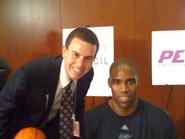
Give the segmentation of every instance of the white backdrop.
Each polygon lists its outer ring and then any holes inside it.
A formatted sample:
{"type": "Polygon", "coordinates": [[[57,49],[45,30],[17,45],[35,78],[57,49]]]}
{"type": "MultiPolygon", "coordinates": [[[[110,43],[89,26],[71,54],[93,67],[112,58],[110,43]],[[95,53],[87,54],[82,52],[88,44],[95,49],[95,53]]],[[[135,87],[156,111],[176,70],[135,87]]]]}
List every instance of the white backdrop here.
{"type": "MultiPolygon", "coordinates": [[[[87,95],[90,96],[111,96],[111,91],[108,85],[109,70],[110,66],[114,60],[114,30],[113,26],[105,26],[103,27],[89,27],[89,29],[93,31],[97,36],[100,44],[100,47],[97,55],[95,60],[93,64],[94,72],[94,77],[90,87],[87,95]]],[[[66,36],[67,38],[68,34],[75,28],[66,28],[62,30],[63,36],[63,45],[65,44],[66,36]]]]}
{"type": "Polygon", "coordinates": [[[185,84],[185,30],[171,30],[167,31],[153,31],[152,34],[152,84],[155,85],[181,85],[185,84]]]}

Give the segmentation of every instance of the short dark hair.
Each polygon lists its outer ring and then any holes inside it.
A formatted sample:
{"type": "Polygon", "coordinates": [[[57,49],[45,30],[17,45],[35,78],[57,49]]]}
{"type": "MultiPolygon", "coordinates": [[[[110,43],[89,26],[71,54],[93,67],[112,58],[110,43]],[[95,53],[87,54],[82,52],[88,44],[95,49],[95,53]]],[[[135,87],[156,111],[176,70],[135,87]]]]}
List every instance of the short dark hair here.
{"type": "Polygon", "coordinates": [[[75,37],[79,38],[79,39],[89,43],[96,46],[96,53],[98,52],[99,48],[99,42],[97,37],[94,32],[87,28],[80,27],[75,29],[68,35],[68,36],[65,43],[65,47],[68,48],[71,42],[75,37]]]}
{"type": "Polygon", "coordinates": [[[120,58],[116,60],[111,64],[109,72],[109,73],[111,77],[112,71],[112,70],[120,66],[126,66],[130,67],[133,72],[133,74],[137,77],[138,76],[137,73],[137,67],[135,63],[131,60],[126,58],[120,58]]]}

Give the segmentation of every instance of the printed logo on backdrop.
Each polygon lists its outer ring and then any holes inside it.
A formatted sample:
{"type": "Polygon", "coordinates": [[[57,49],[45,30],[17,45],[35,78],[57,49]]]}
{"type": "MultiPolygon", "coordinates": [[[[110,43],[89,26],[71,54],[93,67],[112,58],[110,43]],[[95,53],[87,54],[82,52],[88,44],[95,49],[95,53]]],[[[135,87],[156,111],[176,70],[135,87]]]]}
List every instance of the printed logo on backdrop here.
{"type": "Polygon", "coordinates": [[[152,34],[152,84],[155,85],[181,85],[185,84],[185,73],[184,75],[185,67],[185,30],[171,30],[169,31],[153,31],[152,34]]]}
{"type": "MultiPolygon", "coordinates": [[[[111,96],[111,91],[107,83],[107,82],[109,75],[109,70],[110,66],[114,60],[114,30],[113,26],[105,26],[103,27],[89,27],[88,29],[92,30],[97,36],[100,44],[99,50],[93,64],[94,72],[94,77],[88,92],[87,95],[88,96],[111,96]]],[[[63,41],[63,45],[65,45],[65,42],[66,38],[68,35],[74,28],[66,28],[62,30],[63,41]]]]}
{"type": "Polygon", "coordinates": [[[184,56],[185,52],[184,54],[185,50],[162,50],[161,53],[160,57],[158,62],[162,64],[166,62],[170,64],[170,63],[174,64],[172,63],[184,63],[183,54],[184,56]]]}

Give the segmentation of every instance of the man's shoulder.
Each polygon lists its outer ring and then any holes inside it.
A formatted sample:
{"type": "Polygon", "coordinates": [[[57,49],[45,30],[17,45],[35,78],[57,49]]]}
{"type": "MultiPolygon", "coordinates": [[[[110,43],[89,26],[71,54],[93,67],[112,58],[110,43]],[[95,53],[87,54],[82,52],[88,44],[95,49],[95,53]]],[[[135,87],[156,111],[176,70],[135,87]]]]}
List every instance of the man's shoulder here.
{"type": "Polygon", "coordinates": [[[149,111],[160,112],[164,112],[163,108],[156,105],[145,100],[140,99],[141,104],[144,108],[145,110],[149,111]]]}
{"type": "Polygon", "coordinates": [[[143,111],[147,116],[149,118],[154,120],[154,121],[158,120],[156,121],[162,121],[160,120],[166,121],[163,119],[170,120],[171,120],[170,114],[163,108],[156,105],[143,100],[141,100],[141,104],[143,109],[143,111]]]}
{"type": "Polygon", "coordinates": [[[43,57],[35,59],[26,63],[19,68],[20,71],[23,71],[26,76],[29,76],[34,78],[35,77],[37,78],[41,76],[41,77],[47,75],[48,77],[51,73],[53,75],[54,73],[58,73],[60,71],[60,67],[62,59],[62,58],[58,56],[56,57],[43,57]]]}
{"type": "Polygon", "coordinates": [[[163,108],[158,106],[145,101],[142,101],[143,105],[142,109],[143,115],[143,123],[141,124],[144,124],[144,121],[148,121],[146,122],[145,122],[148,126],[149,127],[150,127],[155,130],[161,130],[161,133],[164,132],[175,137],[175,126],[174,122],[171,117],[169,113],[163,108]]]}
{"type": "Polygon", "coordinates": [[[42,57],[34,59],[30,61],[29,61],[22,66],[28,66],[32,65],[33,67],[33,65],[42,66],[46,64],[49,64],[53,62],[60,61],[62,60],[62,57],[60,56],[44,56],[46,57],[42,57]]]}
{"type": "Polygon", "coordinates": [[[108,103],[106,102],[103,103],[98,105],[94,107],[88,111],[87,110],[86,116],[93,116],[91,117],[96,116],[100,116],[103,112],[104,114],[104,112],[107,108],[108,103]]]}
{"type": "Polygon", "coordinates": [[[56,57],[43,57],[37,58],[27,62],[28,63],[23,64],[20,68],[22,68],[26,70],[31,70],[35,69],[39,70],[44,69],[48,69],[48,68],[53,66],[56,65],[57,61],[59,65],[60,64],[62,60],[62,58],[58,56],[56,57]]]}

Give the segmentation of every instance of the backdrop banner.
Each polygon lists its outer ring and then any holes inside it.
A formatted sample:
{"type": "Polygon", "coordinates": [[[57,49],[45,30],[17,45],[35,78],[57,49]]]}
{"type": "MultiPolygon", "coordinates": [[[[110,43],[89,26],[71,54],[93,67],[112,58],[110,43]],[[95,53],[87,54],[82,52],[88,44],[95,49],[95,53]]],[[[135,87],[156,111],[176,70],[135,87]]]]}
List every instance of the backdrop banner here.
{"type": "Polygon", "coordinates": [[[153,31],[152,34],[152,81],[152,85],[184,85],[185,83],[185,30],[171,30],[167,31],[153,31]]]}

